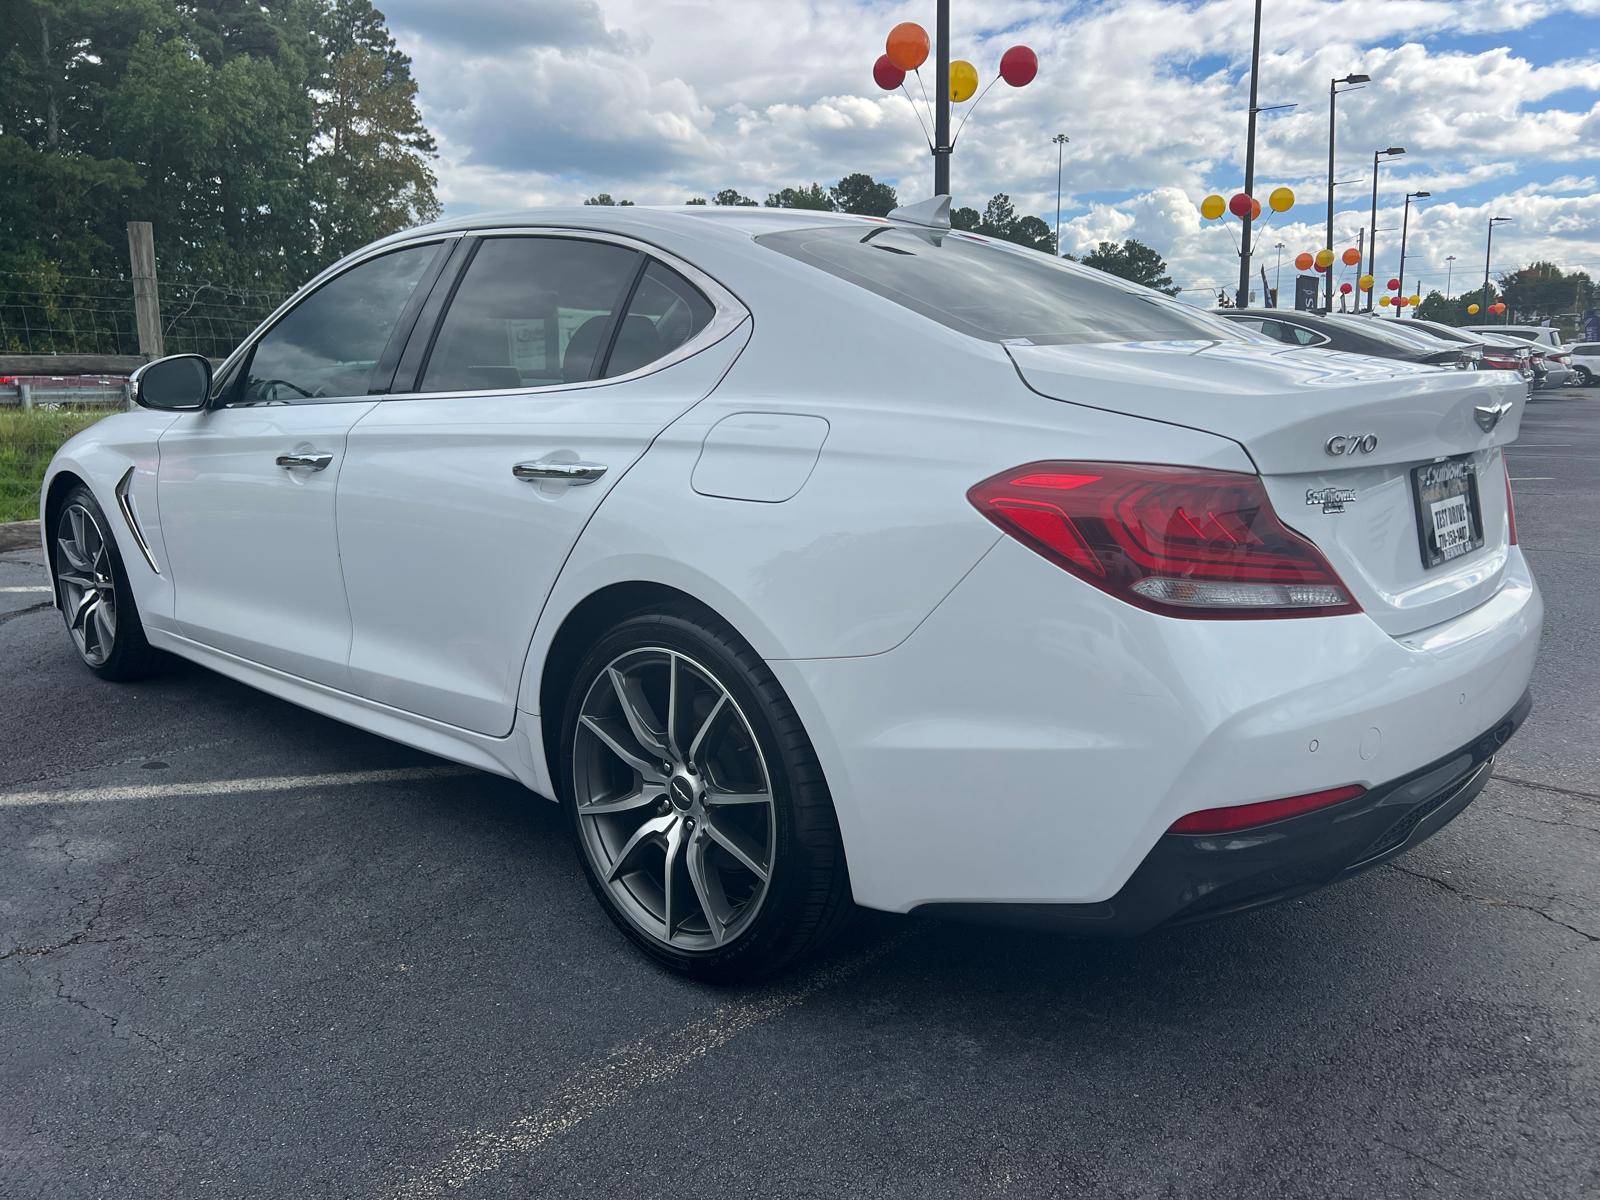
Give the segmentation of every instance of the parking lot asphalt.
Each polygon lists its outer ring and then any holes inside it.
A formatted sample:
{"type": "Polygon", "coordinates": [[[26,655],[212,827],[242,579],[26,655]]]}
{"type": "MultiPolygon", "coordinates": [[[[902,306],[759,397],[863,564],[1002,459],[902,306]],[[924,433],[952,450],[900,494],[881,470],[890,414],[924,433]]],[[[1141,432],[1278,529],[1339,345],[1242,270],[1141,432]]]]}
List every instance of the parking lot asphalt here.
{"type": "Polygon", "coordinates": [[[300,710],[187,663],[137,685],[101,684],[79,664],[42,589],[47,577],[37,548],[0,553],[0,1195],[291,1197],[1165,1197],[1596,1196],[1600,1177],[1600,389],[1539,397],[1511,454],[1520,532],[1548,605],[1533,717],[1498,759],[1496,780],[1454,824],[1402,859],[1306,899],[1213,924],[1111,944],[870,914],[820,960],[765,987],[722,991],[669,978],[630,949],[590,896],[554,806],[508,782],[451,765],[300,710]]]}

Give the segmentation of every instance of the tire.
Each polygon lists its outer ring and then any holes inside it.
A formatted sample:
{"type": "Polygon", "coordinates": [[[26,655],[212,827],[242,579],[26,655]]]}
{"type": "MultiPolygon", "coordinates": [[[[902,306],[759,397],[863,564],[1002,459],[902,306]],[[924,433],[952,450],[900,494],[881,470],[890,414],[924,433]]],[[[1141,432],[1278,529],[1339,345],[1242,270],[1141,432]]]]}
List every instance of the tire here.
{"type": "Polygon", "coordinates": [[[89,488],[79,484],[66,495],[51,527],[52,557],[58,601],[72,642],[85,666],[105,680],[122,682],[143,678],[158,669],[161,656],[148,643],[111,525],[89,488]]]}
{"type": "Polygon", "coordinates": [[[579,857],[596,896],[620,929],[645,953],[670,970],[708,982],[739,983],[770,976],[819,948],[840,930],[854,910],[835,812],[815,751],[782,688],[760,657],[730,626],[707,610],[687,604],[629,615],[598,639],[578,668],[566,704],[560,743],[559,786],[579,857]]]}
{"type": "Polygon", "coordinates": [[[1594,385],[1594,375],[1587,367],[1578,366],[1573,368],[1575,379],[1572,386],[1586,388],[1594,385]]]}

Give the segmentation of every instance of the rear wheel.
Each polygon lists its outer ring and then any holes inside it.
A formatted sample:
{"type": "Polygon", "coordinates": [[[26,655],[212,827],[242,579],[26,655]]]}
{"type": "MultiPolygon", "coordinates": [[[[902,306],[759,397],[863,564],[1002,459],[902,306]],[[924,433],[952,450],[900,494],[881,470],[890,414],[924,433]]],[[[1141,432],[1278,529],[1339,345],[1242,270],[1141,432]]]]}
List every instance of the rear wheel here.
{"type": "Polygon", "coordinates": [[[147,642],[119,551],[105,516],[90,490],[80,484],[68,494],[55,521],[52,536],[56,585],[65,623],[74,645],[84,663],[100,677],[115,681],[133,680],[152,673],[159,657],[147,642]]]}
{"type": "Polygon", "coordinates": [[[1594,375],[1588,368],[1576,365],[1573,369],[1574,377],[1574,386],[1581,387],[1589,387],[1594,385],[1594,375]]]}
{"type": "Polygon", "coordinates": [[[644,951],[674,971],[718,982],[744,981],[773,973],[826,942],[853,909],[832,801],[809,740],[780,686],[752,648],[718,617],[688,606],[627,617],[600,639],[580,666],[569,696],[562,735],[561,784],[580,855],[594,891],[618,925],[644,951]]]}

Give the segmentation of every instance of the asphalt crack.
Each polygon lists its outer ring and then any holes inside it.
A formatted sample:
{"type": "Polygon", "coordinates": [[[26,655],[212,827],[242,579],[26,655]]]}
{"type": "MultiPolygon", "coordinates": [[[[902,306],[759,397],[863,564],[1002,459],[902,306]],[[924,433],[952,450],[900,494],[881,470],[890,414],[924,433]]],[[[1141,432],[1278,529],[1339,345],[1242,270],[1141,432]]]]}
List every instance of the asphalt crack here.
{"type": "Polygon", "coordinates": [[[41,611],[53,607],[53,603],[49,601],[43,601],[30,606],[0,614],[0,626],[20,617],[41,611]]]}
{"type": "MultiPolygon", "coordinates": [[[[1581,937],[1590,943],[1600,942],[1600,936],[1592,934],[1560,920],[1544,910],[1534,907],[1495,897],[1478,896],[1441,879],[1391,863],[1391,869],[1420,880],[1432,883],[1447,891],[1464,899],[1472,900],[1488,905],[1511,908],[1532,913],[1581,937]]],[[[1557,899],[1553,895],[1550,900],[1557,899]]]]}
{"type": "Polygon", "coordinates": [[[1496,773],[1491,778],[1516,786],[1555,793],[1589,801],[1600,803],[1600,794],[1565,788],[1496,773]]]}
{"type": "Polygon", "coordinates": [[[0,962],[16,956],[26,957],[36,957],[51,954],[87,942],[104,910],[106,900],[103,896],[96,905],[94,913],[77,932],[62,941],[38,946],[28,946],[16,942],[11,950],[0,954],[0,962]]]}

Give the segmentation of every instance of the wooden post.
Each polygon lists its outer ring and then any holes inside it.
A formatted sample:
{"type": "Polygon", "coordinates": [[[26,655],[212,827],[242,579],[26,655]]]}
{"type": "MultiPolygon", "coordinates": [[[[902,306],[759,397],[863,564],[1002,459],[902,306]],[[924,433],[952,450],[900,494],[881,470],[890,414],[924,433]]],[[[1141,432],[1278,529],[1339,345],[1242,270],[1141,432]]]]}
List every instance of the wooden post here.
{"type": "Polygon", "coordinates": [[[148,222],[130,221],[127,226],[138,338],[139,353],[151,360],[163,357],[163,340],[158,297],[152,224],[148,222]]]}

